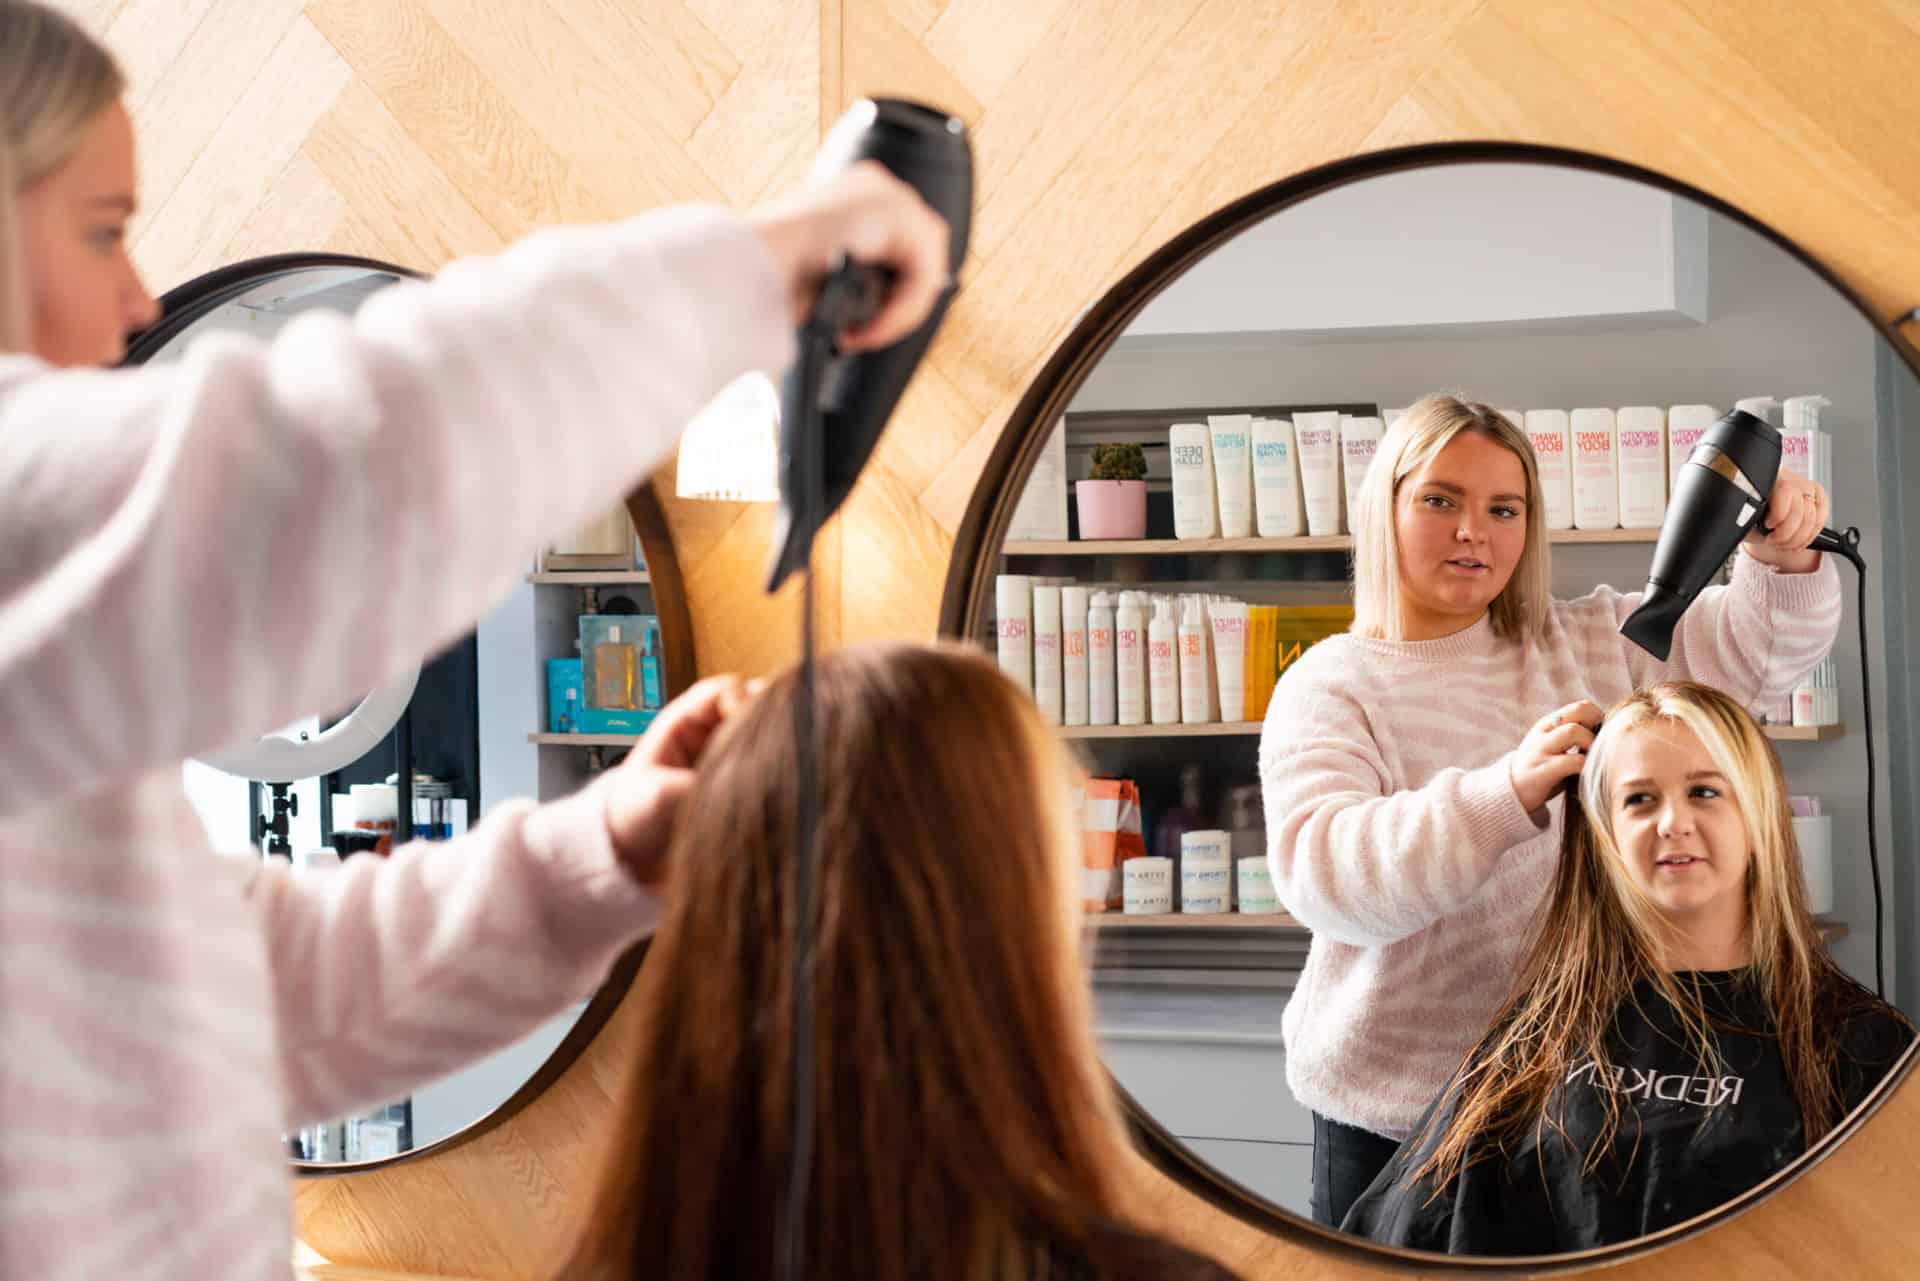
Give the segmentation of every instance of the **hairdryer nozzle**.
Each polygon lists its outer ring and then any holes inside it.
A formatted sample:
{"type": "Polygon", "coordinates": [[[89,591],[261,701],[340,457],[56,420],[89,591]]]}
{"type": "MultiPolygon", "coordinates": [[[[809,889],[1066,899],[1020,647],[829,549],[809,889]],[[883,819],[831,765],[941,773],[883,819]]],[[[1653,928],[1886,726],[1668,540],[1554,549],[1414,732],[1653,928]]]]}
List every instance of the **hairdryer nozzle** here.
{"type": "Polygon", "coordinates": [[[1687,607],[1691,604],[1692,596],[1673,592],[1657,582],[1650,581],[1643,590],[1641,602],[1627,618],[1620,628],[1621,633],[1659,660],[1666,661],[1670,654],[1674,630],[1687,607]]]}

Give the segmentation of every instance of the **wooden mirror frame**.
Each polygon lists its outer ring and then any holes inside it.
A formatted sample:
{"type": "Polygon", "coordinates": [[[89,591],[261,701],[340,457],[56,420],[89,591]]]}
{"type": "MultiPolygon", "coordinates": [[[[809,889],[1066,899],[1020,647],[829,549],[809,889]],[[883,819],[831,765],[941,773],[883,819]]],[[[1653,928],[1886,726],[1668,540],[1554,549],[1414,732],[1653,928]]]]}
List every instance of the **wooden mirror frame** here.
{"type": "MultiPolygon", "coordinates": [[[[1636,182],[1682,197],[1744,226],[1787,254],[1851,304],[1915,376],[1920,378],[1920,359],[1898,331],[1911,313],[1885,318],[1875,315],[1860,296],[1810,254],[1754,217],[1686,183],[1620,160],[1564,148],[1522,143],[1464,142],[1426,144],[1371,152],[1310,169],[1251,192],[1207,216],[1152,253],[1086,311],[1027,388],[993,447],[957,531],[939,613],[940,635],[969,640],[969,628],[991,600],[998,556],[1020,495],[1053,427],[1092,372],[1142,309],[1196,264],[1237,235],[1304,200],[1356,182],[1419,169],[1475,163],[1533,164],[1575,169],[1636,182]]],[[[1443,1256],[1381,1245],[1322,1226],[1282,1209],[1220,1173],[1177,1140],[1115,1082],[1136,1146],[1155,1169],[1211,1205],[1266,1233],[1377,1272],[1430,1275],[1541,1276],[1616,1265],[1700,1236],[1770,1199],[1828,1158],[1888,1103],[1910,1075],[1920,1050],[1920,1041],[1910,1046],[1859,1110],[1789,1166],[1709,1213],[1654,1234],[1603,1248],[1557,1255],[1507,1258],[1443,1256]]]]}
{"type": "MultiPolygon", "coordinates": [[[[628,992],[648,949],[644,938],[622,954],[573,1024],[536,1070],[500,1104],[452,1133],[394,1156],[362,1161],[323,1163],[294,1159],[288,1163],[298,1177],[324,1179],[381,1171],[470,1144],[517,1115],[559,1079],[597,1037],[628,992]]],[[[187,328],[218,307],[272,278],[300,270],[358,268],[408,279],[425,279],[420,272],[376,259],[323,252],[294,252],[247,259],[198,276],[165,292],[159,299],[160,315],[150,327],[130,337],[122,364],[144,364],[187,328]]],[[[667,699],[679,696],[698,679],[693,629],[669,524],[653,481],[631,493],[626,503],[647,565],[665,657],[663,679],[667,699]]]]}

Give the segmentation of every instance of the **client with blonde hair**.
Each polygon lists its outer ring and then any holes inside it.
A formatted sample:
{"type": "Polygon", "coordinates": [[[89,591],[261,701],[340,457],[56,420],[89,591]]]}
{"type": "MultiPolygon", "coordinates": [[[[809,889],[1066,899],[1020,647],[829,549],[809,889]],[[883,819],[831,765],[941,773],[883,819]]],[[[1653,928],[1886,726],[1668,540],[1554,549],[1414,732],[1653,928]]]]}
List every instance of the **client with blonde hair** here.
{"type": "MultiPolygon", "coordinates": [[[[1077,884],[1079,827],[1070,803],[1076,773],[1059,740],[989,658],[961,647],[895,645],[844,649],[818,660],[816,728],[820,756],[814,937],[815,1031],[798,1049],[813,1060],[811,1167],[801,1276],[863,1279],[1225,1278],[1226,1271],[1129,1225],[1124,1193],[1131,1155],[1092,1030],[1077,884]]],[[[636,984],[641,1049],[626,1078],[624,1119],[569,1281],[611,1281],[645,1274],[694,1281],[774,1276],[790,1141],[794,895],[799,806],[795,676],[789,672],[732,718],[706,752],[668,854],[666,910],[636,984]]]]}
{"type": "Polygon", "coordinates": [[[1708,1212],[1790,1164],[1863,1101],[1914,1037],[1907,1020],[1839,970],[1809,914],[1781,768],[1760,727],[1731,697],[1702,685],[1675,681],[1635,693],[1608,713],[1577,786],[1569,785],[1564,833],[1548,907],[1495,1026],[1345,1220],[1345,1228],[1392,1244],[1459,1253],[1514,1255],[1579,1250],[1643,1236],[1708,1212]]]}

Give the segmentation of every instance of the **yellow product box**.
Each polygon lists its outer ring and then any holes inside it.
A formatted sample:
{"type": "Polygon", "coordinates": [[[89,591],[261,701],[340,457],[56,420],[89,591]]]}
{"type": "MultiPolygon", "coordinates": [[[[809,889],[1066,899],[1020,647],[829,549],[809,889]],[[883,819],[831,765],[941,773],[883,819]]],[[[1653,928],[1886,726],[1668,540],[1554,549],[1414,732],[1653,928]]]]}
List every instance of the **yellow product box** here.
{"type": "Polygon", "coordinates": [[[1245,719],[1256,722],[1263,720],[1277,679],[1277,646],[1279,607],[1254,605],[1248,609],[1248,627],[1244,673],[1245,719]]]}
{"type": "Polygon", "coordinates": [[[1351,604],[1277,607],[1275,671],[1277,680],[1305,650],[1326,637],[1350,631],[1355,613],[1351,604]]]}

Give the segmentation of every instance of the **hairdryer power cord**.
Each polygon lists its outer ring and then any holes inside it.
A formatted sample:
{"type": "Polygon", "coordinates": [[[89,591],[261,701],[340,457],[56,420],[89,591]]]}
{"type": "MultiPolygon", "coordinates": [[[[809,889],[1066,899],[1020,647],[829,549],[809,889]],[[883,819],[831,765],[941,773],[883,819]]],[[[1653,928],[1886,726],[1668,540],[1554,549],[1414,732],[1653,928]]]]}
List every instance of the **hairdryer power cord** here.
{"type": "Polygon", "coordinates": [[[1874,741],[1867,619],[1867,590],[1864,559],[1859,553],[1860,532],[1851,526],[1842,535],[1843,547],[1841,554],[1855,567],[1857,587],[1857,617],[1860,652],[1864,732],[1866,737],[1869,862],[1874,900],[1874,961],[1876,994],[1885,1000],[1884,953],[1884,909],[1882,884],[1877,852],[1877,774],[1874,741]]]}
{"type": "MultiPolygon", "coordinates": [[[[790,1117],[789,1154],[779,1235],[777,1275],[785,1281],[800,1281],[804,1274],[806,1217],[813,1157],[815,1067],[814,1004],[815,953],[813,905],[819,818],[815,675],[814,574],[810,533],[801,589],[801,652],[795,708],[797,841],[793,871],[793,918],[789,925],[791,954],[790,1117]]],[[[797,438],[809,455],[799,468],[803,491],[802,518],[815,521],[825,498],[821,462],[819,380],[834,347],[832,334],[812,319],[802,333],[797,369],[809,422],[797,438]]]]}

